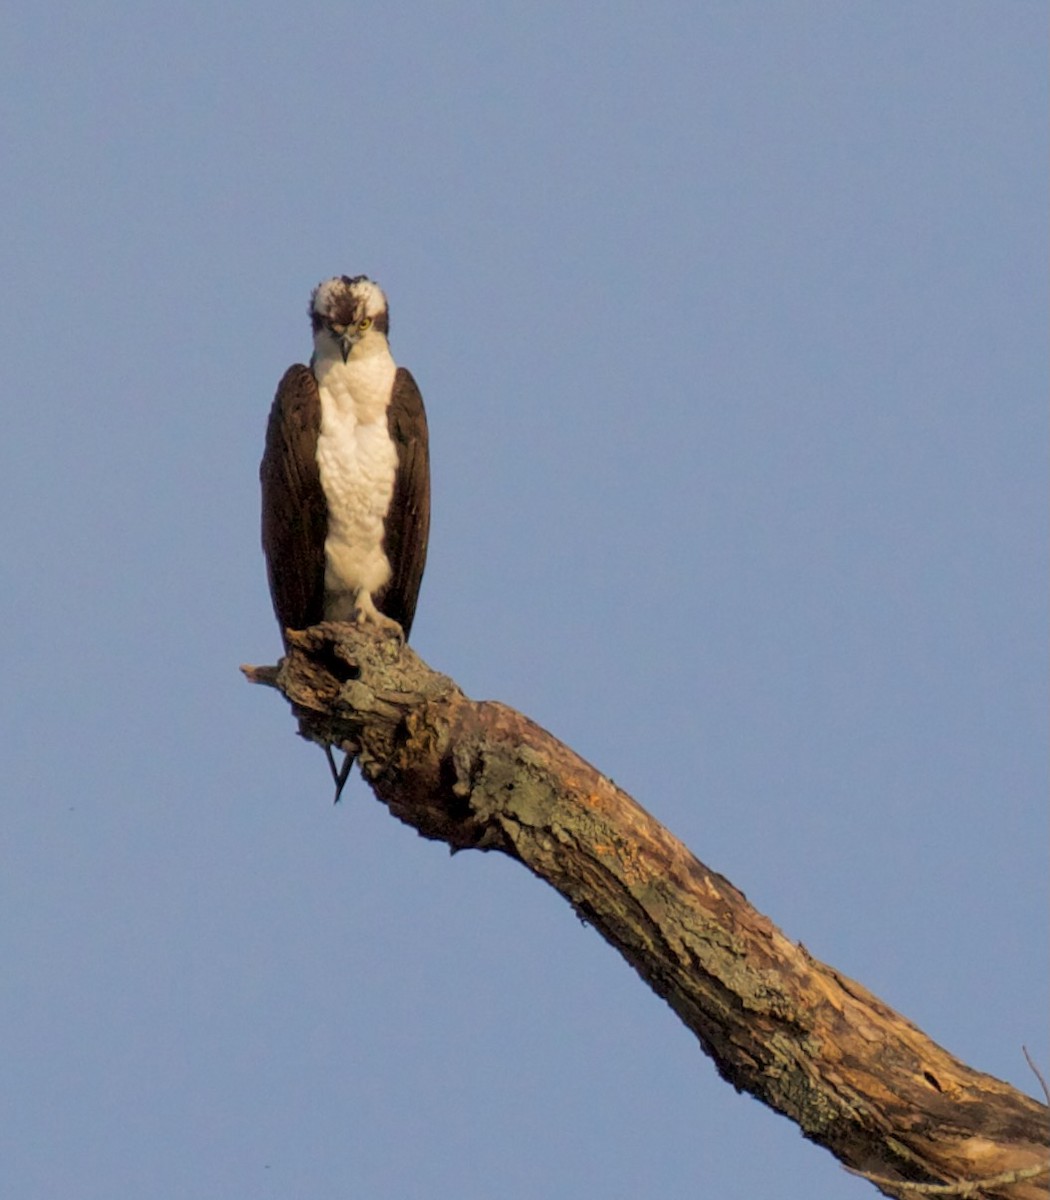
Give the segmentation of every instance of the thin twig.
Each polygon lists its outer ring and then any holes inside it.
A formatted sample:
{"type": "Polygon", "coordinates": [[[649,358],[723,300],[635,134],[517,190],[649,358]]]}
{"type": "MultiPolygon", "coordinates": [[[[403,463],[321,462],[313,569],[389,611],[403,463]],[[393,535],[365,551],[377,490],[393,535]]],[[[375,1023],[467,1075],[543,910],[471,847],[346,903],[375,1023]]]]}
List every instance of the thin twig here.
{"type": "Polygon", "coordinates": [[[1050,1089],[1045,1078],[1035,1063],[1026,1046],[1022,1045],[1022,1049],[1027,1062],[1030,1068],[1038,1080],[1041,1086],[1048,1103],[1050,1105],[1050,1089]]]}

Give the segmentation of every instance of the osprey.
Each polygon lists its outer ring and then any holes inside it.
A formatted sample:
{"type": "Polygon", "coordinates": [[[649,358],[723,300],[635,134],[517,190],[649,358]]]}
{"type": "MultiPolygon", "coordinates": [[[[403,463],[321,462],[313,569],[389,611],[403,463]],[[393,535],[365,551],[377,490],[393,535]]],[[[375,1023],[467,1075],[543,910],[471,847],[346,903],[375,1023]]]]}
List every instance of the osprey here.
{"type": "MultiPolygon", "coordinates": [[[[312,294],[309,309],[315,347],[309,366],[293,364],[282,377],[271,409],[260,471],[262,494],[262,539],[273,606],[287,647],[286,630],[301,630],[325,620],[397,626],[408,639],[426,558],[429,527],[429,474],[428,433],[422,397],[411,373],[395,364],[388,345],[389,314],[382,288],[365,276],[338,276],[319,284],[312,294]]],[[[325,747],[339,798],[354,758],[348,754],[337,770],[330,746],[325,747]]]]}

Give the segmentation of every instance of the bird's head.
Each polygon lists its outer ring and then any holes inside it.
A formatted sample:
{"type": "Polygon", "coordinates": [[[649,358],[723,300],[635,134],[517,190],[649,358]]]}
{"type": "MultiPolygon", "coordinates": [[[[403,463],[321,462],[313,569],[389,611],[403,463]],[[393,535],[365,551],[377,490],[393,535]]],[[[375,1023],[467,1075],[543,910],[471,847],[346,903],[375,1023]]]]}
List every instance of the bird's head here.
{"type": "Polygon", "coordinates": [[[356,357],[365,356],[370,350],[385,347],[389,324],[387,300],[380,286],[366,276],[337,276],[319,284],[313,291],[309,310],[313,330],[316,355],[321,358],[339,356],[345,364],[353,353],[356,357]]]}

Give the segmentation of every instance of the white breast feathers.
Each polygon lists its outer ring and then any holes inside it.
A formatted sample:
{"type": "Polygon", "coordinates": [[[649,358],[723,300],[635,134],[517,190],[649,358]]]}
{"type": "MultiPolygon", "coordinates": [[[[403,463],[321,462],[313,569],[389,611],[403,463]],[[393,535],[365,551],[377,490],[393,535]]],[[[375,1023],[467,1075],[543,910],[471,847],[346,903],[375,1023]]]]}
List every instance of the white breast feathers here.
{"type": "Polygon", "coordinates": [[[353,355],[347,363],[329,359],[316,364],[321,404],[321,425],[317,449],[317,460],[328,509],[328,531],[325,546],[325,619],[350,620],[357,608],[370,616],[376,614],[371,595],[384,586],[390,578],[391,568],[383,547],[384,525],[393,492],[398,453],[389,435],[386,413],[397,369],[388,351],[355,361],[353,355]]]}

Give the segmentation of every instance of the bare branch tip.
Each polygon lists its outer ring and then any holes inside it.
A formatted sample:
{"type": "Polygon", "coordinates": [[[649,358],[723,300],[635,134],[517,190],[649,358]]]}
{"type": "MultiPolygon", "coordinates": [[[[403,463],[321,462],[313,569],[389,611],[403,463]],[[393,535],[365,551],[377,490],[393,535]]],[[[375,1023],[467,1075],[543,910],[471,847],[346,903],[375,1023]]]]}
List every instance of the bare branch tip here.
{"type": "Polygon", "coordinates": [[[1022,1050],[1029,1067],[1041,1085],[1043,1092],[1048,1104],[1050,1104],[1050,1089],[1044,1076],[1034,1061],[1026,1046],[1022,1045],[1022,1050]]]}
{"type": "Polygon", "coordinates": [[[277,688],[278,666],[257,666],[242,664],[240,669],[249,682],[270,687],[277,688]]]}

